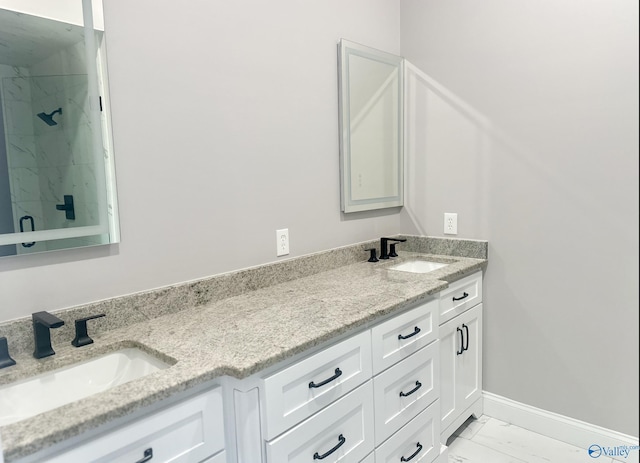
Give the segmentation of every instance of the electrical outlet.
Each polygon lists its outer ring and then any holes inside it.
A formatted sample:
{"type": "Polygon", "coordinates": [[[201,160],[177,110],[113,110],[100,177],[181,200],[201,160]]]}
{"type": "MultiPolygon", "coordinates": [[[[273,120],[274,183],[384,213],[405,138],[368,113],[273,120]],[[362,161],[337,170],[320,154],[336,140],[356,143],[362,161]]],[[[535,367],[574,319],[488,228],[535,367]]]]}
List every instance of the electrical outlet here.
{"type": "Polygon", "coordinates": [[[288,229],[281,229],[276,231],[277,256],[283,256],[289,254],[289,233],[288,229]]]}
{"type": "Polygon", "coordinates": [[[457,235],[457,213],[444,213],[444,234],[457,235]]]}

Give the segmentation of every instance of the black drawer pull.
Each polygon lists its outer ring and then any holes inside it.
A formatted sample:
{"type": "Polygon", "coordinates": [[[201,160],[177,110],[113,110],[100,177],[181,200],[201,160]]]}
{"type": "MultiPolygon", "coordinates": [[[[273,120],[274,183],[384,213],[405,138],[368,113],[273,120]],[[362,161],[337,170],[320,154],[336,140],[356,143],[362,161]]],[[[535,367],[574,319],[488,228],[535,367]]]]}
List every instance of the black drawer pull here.
{"type": "Polygon", "coordinates": [[[398,335],[398,339],[400,340],[404,340],[412,337],[416,335],[421,331],[419,327],[415,326],[414,331],[408,335],[404,336],[400,334],[398,335]]]}
{"type": "Polygon", "coordinates": [[[460,337],[461,341],[460,342],[460,350],[459,352],[456,348],[456,353],[457,355],[461,355],[464,351],[464,334],[461,328],[459,327],[457,327],[457,332],[460,332],[460,337]]]}
{"type": "Polygon", "coordinates": [[[416,387],[410,391],[406,393],[405,393],[401,391],[399,395],[401,396],[399,397],[406,397],[416,392],[422,385],[419,381],[416,381],[416,387]]]}
{"type": "Polygon", "coordinates": [[[470,295],[466,292],[463,292],[463,296],[456,298],[454,295],[453,299],[452,297],[453,301],[459,301],[464,299],[470,295]]]}
{"type": "Polygon", "coordinates": [[[403,456],[402,456],[400,461],[403,462],[407,462],[411,460],[417,455],[418,455],[423,448],[423,447],[418,441],[417,445],[417,449],[412,455],[407,458],[406,458],[403,456]]]}
{"type": "Polygon", "coordinates": [[[342,375],[342,371],[338,368],[336,368],[333,376],[317,384],[312,381],[309,384],[309,388],[318,388],[323,386],[336,379],[342,375]]]}
{"type": "Polygon", "coordinates": [[[338,437],[339,441],[339,443],[323,455],[319,455],[317,451],[313,457],[314,460],[318,459],[319,460],[326,458],[337,450],[346,442],[346,437],[345,439],[341,433],[338,437]]]}
{"type": "Polygon", "coordinates": [[[462,325],[466,332],[466,342],[463,348],[462,349],[463,352],[467,350],[468,350],[469,342],[469,327],[465,324],[462,325]]]}
{"type": "Polygon", "coordinates": [[[143,463],[147,462],[153,458],[153,452],[152,448],[149,448],[144,451],[144,457],[140,460],[139,460],[135,463],[143,463]]]}

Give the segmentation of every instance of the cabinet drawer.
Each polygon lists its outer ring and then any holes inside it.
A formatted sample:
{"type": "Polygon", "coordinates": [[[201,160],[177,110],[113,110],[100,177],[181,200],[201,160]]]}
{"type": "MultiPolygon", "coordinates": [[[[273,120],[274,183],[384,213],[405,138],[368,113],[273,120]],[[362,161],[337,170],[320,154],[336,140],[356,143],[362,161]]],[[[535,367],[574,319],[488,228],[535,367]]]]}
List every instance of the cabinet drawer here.
{"type": "Polygon", "coordinates": [[[300,422],[344,395],[372,377],[371,360],[370,331],[365,331],[315,354],[264,379],[261,389],[262,399],[265,409],[265,434],[267,441],[272,439],[289,428],[300,422]]]}
{"type": "Polygon", "coordinates": [[[374,374],[377,374],[435,340],[438,335],[438,307],[439,303],[438,299],[433,299],[372,328],[372,353],[374,374]]]}
{"type": "Polygon", "coordinates": [[[221,387],[201,394],[96,438],[85,444],[47,460],[48,462],[65,463],[76,461],[101,463],[132,462],[141,460],[151,452],[153,456],[149,461],[175,462],[199,462],[224,449],[224,439],[222,397],[221,387]]]}
{"type": "Polygon", "coordinates": [[[366,458],[359,463],[375,463],[375,455],[372,451],[372,453],[366,457],[364,457],[366,458]]]}
{"type": "Polygon", "coordinates": [[[482,302],[482,272],[477,272],[453,283],[446,289],[442,291],[440,296],[439,319],[440,326],[447,321],[481,302],[482,302]]]}
{"type": "Polygon", "coordinates": [[[380,445],[383,441],[438,398],[439,388],[439,342],[436,341],[407,358],[374,378],[375,429],[376,445],[380,445]]]}
{"type": "Polygon", "coordinates": [[[374,449],[373,424],[373,395],[371,381],[370,381],[345,396],[307,420],[274,440],[266,444],[267,463],[308,463],[320,458],[325,463],[333,463],[340,462],[344,463],[357,462],[365,458],[374,449]],[[313,457],[317,453],[319,457],[313,457]]]}
{"type": "Polygon", "coordinates": [[[429,463],[435,460],[439,456],[441,451],[439,421],[439,412],[438,401],[436,401],[390,438],[382,445],[376,449],[375,454],[376,463],[396,463],[402,461],[429,463]]]}

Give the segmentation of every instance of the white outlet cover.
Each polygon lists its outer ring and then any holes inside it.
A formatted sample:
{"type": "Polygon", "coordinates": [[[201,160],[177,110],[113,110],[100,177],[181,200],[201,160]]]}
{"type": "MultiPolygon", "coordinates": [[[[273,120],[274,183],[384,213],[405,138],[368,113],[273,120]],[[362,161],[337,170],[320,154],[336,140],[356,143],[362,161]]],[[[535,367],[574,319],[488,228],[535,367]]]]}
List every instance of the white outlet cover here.
{"type": "Polygon", "coordinates": [[[444,213],[444,234],[455,235],[457,234],[457,213],[444,213]]]}
{"type": "Polygon", "coordinates": [[[289,254],[289,233],[288,229],[281,229],[276,231],[276,235],[277,257],[287,255],[289,254]]]}

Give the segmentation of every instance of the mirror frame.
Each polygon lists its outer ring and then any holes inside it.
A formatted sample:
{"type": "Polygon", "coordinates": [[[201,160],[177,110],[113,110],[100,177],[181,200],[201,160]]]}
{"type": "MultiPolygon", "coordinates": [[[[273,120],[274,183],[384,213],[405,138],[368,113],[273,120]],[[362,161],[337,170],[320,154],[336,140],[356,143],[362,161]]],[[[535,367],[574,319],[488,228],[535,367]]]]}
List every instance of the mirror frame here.
{"type": "Polygon", "coordinates": [[[348,213],[404,206],[404,59],[399,56],[362,45],[341,38],[338,46],[339,109],[341,198],[341,209],[344,213],[348,213]],[[351,142],[350,88],[352,84],[349,73],[349,56],[362,57],[396,67],[398,74],[398,92],[397,96],[398,108],[397,120],[398,124],[396,128],[398,160],[397,172],[398,176],[397,183],[398,187],[395,195],[383,197],[374,197],[366,199],[353,199],[351,193],[351,161],[353,156],[351,142]]]}
{"type": "MultiPolygon", "coordinates": [[[[85,28],[86,47],[95,50],[95,54],[88,52],[86,56],[91,58],[87,63],[87,73],[89,77],[89,94],[100,95],[100,101],[91,102],[93,116],[100,127],[101,146],[94,144],[94,148],[96,159],[104,159],[104,164],[99,169],[104,175],[105,191],[98,194],[101,198],[99,207],[104,209],[100,215],[106,219],[105,224],[67,228],[49,229],[0,235],[0,245],[44,241],[100,235],[108,235],[107,241],[101,244],[92,244],[59,248],[54,250],[60,250],[99,245],[118,243],[120,238],[113,143],[110,115],[110,103],[104,34],[100,43],[95,42],[94,30],[104,32],[102,0],[67,0],[59,5],[60,10],[55,10],[61,17],[51,18],[56,21],[68,22],[85,28]],[[81,3],[83,11],[78,15],[78,7],[81,3]]],[[[53,8],[46,4],[21,0],[17,3],[9,0],[5,0],[0,7],[21,14],[38,16],[49,20],[46,8],[53,8]],[[15,9],[12,3],[16,3],[15,9]]],[[[30,253],[18,253],[14,256],[34,254],[30,253]]],[[[53,250],[43,250],[36,253],[49,252],[53,250]]]]}

